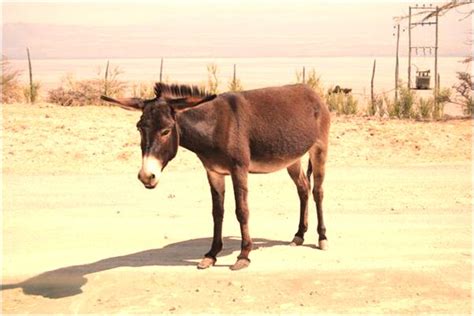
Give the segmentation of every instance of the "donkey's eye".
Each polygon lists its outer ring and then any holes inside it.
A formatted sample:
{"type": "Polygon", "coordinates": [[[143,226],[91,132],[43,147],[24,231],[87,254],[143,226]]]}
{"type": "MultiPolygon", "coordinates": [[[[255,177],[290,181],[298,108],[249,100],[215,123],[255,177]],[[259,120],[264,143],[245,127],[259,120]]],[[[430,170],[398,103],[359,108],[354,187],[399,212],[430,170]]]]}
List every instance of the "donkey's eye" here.
{"type": "Polygon", "coordinates": [[[171,130],[172,129],[164,129],[161,133],[160,132],[161,136],[165,136],[169,134],[171,130]]]}

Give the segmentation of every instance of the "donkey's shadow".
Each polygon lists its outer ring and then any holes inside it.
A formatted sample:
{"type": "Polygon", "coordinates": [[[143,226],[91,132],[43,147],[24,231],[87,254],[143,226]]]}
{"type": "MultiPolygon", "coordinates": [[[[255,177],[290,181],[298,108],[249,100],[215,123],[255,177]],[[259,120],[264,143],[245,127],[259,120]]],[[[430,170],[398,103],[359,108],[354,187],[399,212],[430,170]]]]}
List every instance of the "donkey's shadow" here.
{"type": "MultiPolygon", "coordinates": [[[[43,273],[17,284],[10,284],[2,285],[2,290],[18,288],[22,288],[24,293],[28,295],[37,295],[54,299],[72,296],[82,293],[81,287],[88,282],[85,275],[121,267],[167,266],[196,266],[196,260],[200,259],[207,250],[211,243],[212,238],[201,238],[170,244],[162,248],[149,250],[117,257],[112,257],[88,264],[78,265],[61,268],[43,273]]],[[[228,255],[240,248],[240,239],[227,236],[224,240],[224,248],[220,254],[220,256],[228,255]]],[[[254,248],[263,248],[289,244],[286,242],[255,238],[257,239],[253,239],[254,244],[254,248]]]]}

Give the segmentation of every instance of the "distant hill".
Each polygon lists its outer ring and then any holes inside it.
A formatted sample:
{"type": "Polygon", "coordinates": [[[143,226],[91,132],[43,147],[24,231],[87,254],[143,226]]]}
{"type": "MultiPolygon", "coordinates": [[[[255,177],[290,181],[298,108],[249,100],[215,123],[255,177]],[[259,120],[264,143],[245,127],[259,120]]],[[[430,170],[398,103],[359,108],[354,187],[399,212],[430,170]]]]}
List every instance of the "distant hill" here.
{"type": "MultiPolygon", "coordinates": [[[[300,31],[281,29],[274,32],[264,28],[253,31],[249,27],[238,30],[219,30],[203,27],[191,30],[177,26],[173,29],[156,25],[113,26],[96,26],[56,25],[27,23],[8,23],[3,25],[3,53],[12,59],[25,58],[25,47],[30,47],[34,58],[136,58],[175,57],[266,57],[335,56],[390,56],[394,54],[394,39],[385,35],[389,30],[375,28],[368,33],[346,33],[332,34],[320,29],[300,31]]],[[[444,46],[441,41],[440,55],[449,56],[463,56],[469,54],[469,47],[462,43],[444,46]]],[[[406,51],[402,47],[401,55],[406,51]]]]}

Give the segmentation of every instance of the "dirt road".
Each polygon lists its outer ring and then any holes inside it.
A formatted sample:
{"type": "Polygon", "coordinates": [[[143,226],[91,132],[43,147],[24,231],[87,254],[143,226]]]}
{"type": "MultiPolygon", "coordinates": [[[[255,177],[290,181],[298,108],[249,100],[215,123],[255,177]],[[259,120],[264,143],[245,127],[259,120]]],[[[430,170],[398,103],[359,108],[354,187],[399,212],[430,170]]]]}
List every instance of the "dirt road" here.
{"type": "Polygon", "coordinates": [[[183,149],[165,170],[158,189],[146,191],[136,178],[140,162],[139,137],[134,126],[140,114],[109,107],[61,107],[48,104],[2,106],[3,175],[2,188],[3,243],[2,262],[2,313],[173,313],[292,313],[413,314],[426,313],[465,314],[471,312],[472,258],[472,121],[421,122],[333,116],[324,200],[329,251],[315,249],[316,238],[315,206],[311,203],[308,232],[303,247],[287,246],[297,229],[299,204],[295,188],[285,171],[250,177],[250,231],[257,247],[251,254],[252,264],[244,271],[232,272],[227,267],[235,262],[240,243],[239,228],[235,218],[232,187],[228,178],[224,227],[225,247],[214,268],[198,272],[195,265],[209,248],[212,234],[211,201],[206,177],[197,157],[183,149]]]}
{"type": "Polygon", "coordinates": [[[166,171],[158,188],[154,191],[144,190],[135,178],[135,170],[131,168],[122,174],[100,175],[26,175],[4,174],[3,179],[3,313],[263,313],[385,313],[418,314],[424,312],[458,314],[471,312],[472,259],[471,164],[438,164],[390,168],[382,167],[335,167],[328,169],[325,200],[329,251],[316,250],[315,211],[311,203],[310,226],[304,247],[290,247],[286,245],[296,231],[298,218],[298,199],[293,185],[286,172],[250,177],[251,232],[258,248],[251,253],[252,263],[247,270],[232,273],[228,268],[234,261],[239,249],[239,229],[233,211],[232,191],[228,190],[224,228],[225,248],[215,267],[205,271],[196,270],[195,265],[208,249],[212,230],[209,192],[203,171],[166,171]]]}

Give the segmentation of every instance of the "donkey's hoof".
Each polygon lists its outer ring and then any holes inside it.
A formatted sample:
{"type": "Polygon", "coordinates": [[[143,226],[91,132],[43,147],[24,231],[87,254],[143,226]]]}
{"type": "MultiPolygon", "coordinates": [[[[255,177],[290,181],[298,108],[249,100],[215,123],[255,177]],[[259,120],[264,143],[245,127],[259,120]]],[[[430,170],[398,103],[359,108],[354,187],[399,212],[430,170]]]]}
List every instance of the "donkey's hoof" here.
{"type": "Polygon", "coordinates": [[[214,265],[216,261],[214,258],[206,257],[205,256],[197,266],[198,269],[206,269],[214,265]]]}
{"type": "Polygon", "coordinates": [[[233,265],[229,268],[234,271],[240,270],[245,268],[249,266],[250,262],[250,260],[246,258],[239,258],[234,265],[233,265]]]}
{"type": "Polygon", "coordinates": [[[290,244],[290,246],[299,246],[303,244],[304,240],[304,239],[298,236],[295,236],[290,244]]]}
{"type": "Polygon", "coordinates": [[[322,240],[319,240],[319,247],[317,247],[321,250],[328,250],[328,243],[326,239],[322,240]]]}

